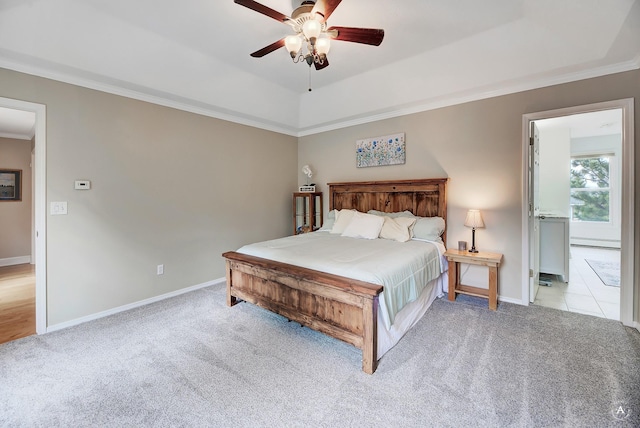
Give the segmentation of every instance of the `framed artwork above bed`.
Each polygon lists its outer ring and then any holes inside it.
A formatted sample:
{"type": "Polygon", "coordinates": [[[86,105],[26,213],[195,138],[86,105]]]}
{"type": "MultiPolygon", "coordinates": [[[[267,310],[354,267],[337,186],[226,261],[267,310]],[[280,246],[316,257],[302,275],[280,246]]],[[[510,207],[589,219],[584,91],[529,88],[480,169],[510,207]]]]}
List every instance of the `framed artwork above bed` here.
{"type": "Polygon", "coordinates": [[[356,141],[356,165],[358,168],[402,164],[406,163],[405,133],[401,133],[391,135],[362,139],[356,141]]]}

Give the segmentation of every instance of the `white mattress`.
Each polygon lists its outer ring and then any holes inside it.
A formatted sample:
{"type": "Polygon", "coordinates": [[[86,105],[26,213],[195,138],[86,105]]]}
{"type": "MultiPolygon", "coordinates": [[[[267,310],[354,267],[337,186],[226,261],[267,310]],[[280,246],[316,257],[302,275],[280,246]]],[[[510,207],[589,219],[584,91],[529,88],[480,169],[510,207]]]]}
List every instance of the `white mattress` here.
{"type": "Polygon", "coordinates": [[[246,245],[237,252],[360,280],[385,286],[379,300],[378,323],[378,359],[395,344],[424,314],[434,299],[442,294],[446,285],[446,276],[441,274],[446,271],[447,263],[443,256],[444,246],[439,242],[412,240],[404,243],[383,239],[368,240],[344,237],[320,231],[246,245]]]}

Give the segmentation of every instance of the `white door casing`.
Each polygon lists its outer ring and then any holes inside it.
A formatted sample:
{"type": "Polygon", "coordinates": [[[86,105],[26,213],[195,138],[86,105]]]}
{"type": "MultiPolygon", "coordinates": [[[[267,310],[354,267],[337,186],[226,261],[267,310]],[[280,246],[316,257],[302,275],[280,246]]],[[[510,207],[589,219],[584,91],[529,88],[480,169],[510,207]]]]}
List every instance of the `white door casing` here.
{"type": "Polygon", "coordinates": [[[522,126],[523,134],[522,142],[523,146],[522,157],[522,195],[522,304],[528,306],[531,292],[530,288],[529,269],[530,263],[529,196],[529,144],[530,122],[545,119],[575,114],[615,109],[622,109],[622,182],[620,187],[622,196],[621,211],[621,225],[622,229],[621,246],[620,321],[625,325],[638,328],[640,320],[634,320],[634,301],[640,296],[640,284],[634,283],[635,273],[634,267],[635,255],[634,239],[635,229],[634,218],[635,206],[635,184],[634,155],[635,150],[634,123],[634,98],[624,99],[548,111],[524,114],[522,126]]]}
{"type": "Polygon", "coordinates": [[[529,244],[529,302],[533,303],[539,288],[540,260],[540,207],[539,202],[540,154],[539,131],[534,121],[530,121],[528,174],[529,180],[528,196],[529,200],[528,213],[528,226],[530,239],[529,244]]]}
{"type": "Polygon", "coordinates": [[[44,334],[47,329],[47,303],[46,250],[46,133],[46,105],[0,97],[0,107],[36,113],[35,133],[34,163],[32,167],[34,172],[34,215],[36,290],[35,296],[36,310],[36,334],[44,334]]]}

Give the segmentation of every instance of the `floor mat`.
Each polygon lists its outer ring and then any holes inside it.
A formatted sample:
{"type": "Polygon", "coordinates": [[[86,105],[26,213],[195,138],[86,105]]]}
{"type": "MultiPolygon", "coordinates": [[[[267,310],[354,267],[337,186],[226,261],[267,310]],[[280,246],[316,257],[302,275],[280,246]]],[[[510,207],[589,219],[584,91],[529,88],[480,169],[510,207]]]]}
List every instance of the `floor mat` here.
{"type": "Polygon", "coordinates": [[[598,276],[605,285],[619,287],[620,285],[620,263],[616,262],[598,261],[585,259],[585,260],[598,276]]]}

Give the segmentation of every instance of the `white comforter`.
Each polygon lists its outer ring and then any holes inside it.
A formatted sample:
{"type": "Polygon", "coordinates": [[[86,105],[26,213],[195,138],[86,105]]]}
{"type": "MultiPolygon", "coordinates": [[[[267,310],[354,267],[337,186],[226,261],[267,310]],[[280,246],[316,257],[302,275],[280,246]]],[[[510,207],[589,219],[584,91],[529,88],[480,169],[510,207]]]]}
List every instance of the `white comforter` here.
{"type": "Polygon", "coordinates": [[[438,277],[443,272],[446,265],[443,259],[444,247],[440,242],[415,240],[400,242],[384,239],[367,240],[346,237],[322,231],[314,232],[247,245],[239,249],[239,253],[250,255],[360,280],[385,286],[380,300],[380,313],[387,329],[392,325],[396,314],[408,303],[416,299],[429,281],[438,277]]]}

